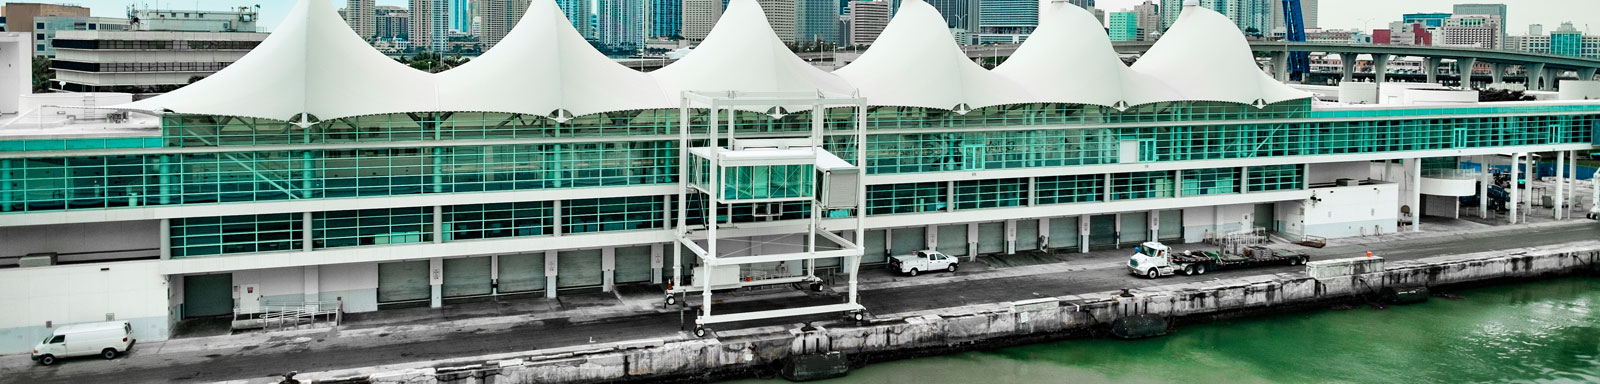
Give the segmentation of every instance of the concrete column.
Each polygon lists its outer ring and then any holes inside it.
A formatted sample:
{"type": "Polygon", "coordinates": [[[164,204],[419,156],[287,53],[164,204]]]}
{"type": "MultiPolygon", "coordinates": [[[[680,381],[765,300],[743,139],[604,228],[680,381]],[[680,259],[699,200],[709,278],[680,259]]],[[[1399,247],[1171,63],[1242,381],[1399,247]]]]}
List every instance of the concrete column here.
{"type": "Polygon", "coordinates": [[[1288,61],[1289,61],[1289,52],[1284,51],[1270,53],[1273,68],[1274,78],[1280,82],[1285,82],[1289,81],[1288,61]]]}
{"type": "Polygon", "coordinates": [[[432,206],[432,238],[433,236],[432,242],[435,244],[439,244],[443,242],[444,232],[442,226],[443,222],[442,217],[442,206],[432,206]]]}
{"type": "Polygon", "coordinates": [[[491,284],[491,295],[498,295],[498,275],[500,267],[500,261],[499,259],[500,255],[490,255],[491,266],[490,270],[491,284]]]}
{"type": "MultiPolygon", "coordinates": [[[[969,260],[974,260],[978,254],[979,225],[976,223],[968,223],[967,228],[968,250],[969,260]]],[[[886,238],[885,244],[889,244],[889,242],[886,238]]]]}
{"type": "Polygon", "coordinates": [[[159,258],[163,260],[170,259],[172,255],[171,246],[170,219],[159,219],[159,258]]]}
{"type": "Polygon", "coordinates": [[[1546,67],[1544,63],[1528,63],[1523,65],[1527,78],[1527,90],[1544,90],[1548,88],[1540,80],[1545,74],[1545,69],[1546,67]]]}
{"type": "Polygon", "coordinates": [[[1353,53],[1338,53],[1341,63],[1342,73],[1341,82],[1353,81],[1355,77],[1355,69],[1358,55],[1353,53]]]}
{"type": "Polygon", "coordinates": [[[1438,72],[1442,62],[1442,57],[1426,57],[1423,61],[1424,69],[1426,77],[1426,82],[1434,84],[1438,84],[1438,72]]]}
{"type": "MultiPolygon", "coordinates": [[[[550,232],[552,236],[561,236],[563,232],[563,216],[564,216],[562,208],[563,202],[562,200],[556,200],[551,202],[552,208],[552,215],[551,228],[550,232]]],[[[716,217],[713,214],[712,217],[716,217]]]]}
{"type": "Polygon", "coordinates": [[[1150,241],[1158,241],[1159,223],[1159,217],[1160,211],[1152,210],[1147,213],[1147,225],[1149,234],[1146,238],[1150,241]]]}
{"type": "Polygon", "coordinates": [[[304,212],[302,215],[302,229],[301,233],[302,241],[302,251],[309,252],[314,250],[313,243],[314,235],[312,213],[308,212],[304,212]]]}
{"type": "Polygon", "coordinates": [[[1556,180],[1554,201],[1555,199],[1554,216],[1555,221],[1563,219],[1566,191],[1565,187],[1566,167],[1566,151],[1557,151],[1556,180]]]}
{"type": "Polygon", "coordinates": [[[1386,81],[1387,69],[1387,65],[1391,57],[1391,54],[1383,54],[1372,54],[1373,60],[1374,78],[1374,82],[1380,84],[1386,81]]]}
{"type": "MultiPolygon", "coordinates": [[[[1581,197],[1577,194],[1576,185],[1578,180],[1577,155],[1577,151],[1570,151],[1568,166],[1567,195],[1568,199],[1574,202],[1578,201],[1581,197]]],[[[1600,179],[1596,179],[1596,188],[1600,190],[1600,179]]],[[[1570,204],[1575,206],[1577,204],[1570,204]]]]}
{"type": "Polygon", "coordinates": [[[544,262],[546,288],[545,293],[545,298],[555,298],[557,295],[557,277],[559,272],[558,267],[558,252],[554,251],[545,251],[544,262]]]}
{"type": "Polygon", "coordinates": [[[933,250],[938,248],[938,225],[927,225],[924,229],[925,236],[924,237],[924,249],[928,249],[933,250]]]}
{"type": "Polygon", "coordinates": [[[1080,253],[1085,253],[1089,252],[1090,216],[1086,214],[1079,216],[1080,253]]]}
{"type": "Polygon", "coordinates": [[[1040,249],[1050,249],[1050,218],[1041,218],[1037,221],[1038,227],[1037,231],[1039,238],[1039,243],[1038,245],[1040,249]]]}
{"type": "Polygon", "coordinates": [[[1491,77],[1491,83],[1503,83],[1505,74],[1508,67],[1508,64],[1497,63],[1492,64],[1491,77]]]}
{"type": "Polygon", "coordinates": [[[304,301],[308,302],[321,301],[320,296],[320,281],[319,266],[315,265],[303,266],[303,289],[304,301]]]}
{"type": "Polygon", "coordinates": [[[1017,225],[1016,220],[1006,220],[1004,225],[1006,244],[1006,255],[1015,254],[1016,248],[1015,249],[1016,239],[1016,227],[1017,225]]]}
{"type": "Polygon", "coordinates": [[[615,247],[607,247],[602,249],[602,269],[603,279],[602,292],[611,292],[614,288],[615,253],[615,247]]]}
{"type": "Polygon", "coordinates": [[[1476,58],[1469,57],[1457,59],[1458,75],[1462,89],[1474,89],[1472,80],[1473,70],[1477,62],[1476,58]]]}
{"type": "Polygon", "coordinates": [[[652,284],[661,284],[663,281],[664,259],[664,244],[658,244],[651,244],[651,257],[652,279],[652,284]]]}
{"type": "Polygon", "coordinates": [[[430,299],[430,307],[435,308],[442,307],[443,258],[433,258],[429,260],[429,280],[431,292],[430,299]]]}
{"type": "Polygon", "coordinates": [[[1488,197],[1489,186],[1493,181],[1490,172],[1490,164],[1488,163],[1489,157],[1480,155],[1479,160],[1481,171],[1479,177],[1479,189],[1478,193],[1479,199],[1479,219],[1487,219],[1488,197]]]}
{"type": "Polygon", "coordinates": [[[1583,81],[1590,81],[1594,80],[1598,68],[1583,68],[1577,70],[1578,76],[1578,80],[1583,81]]]}
{"type": "Polygon", "coordinates": [[[1514,153],[1511,158],[1510,164],[1509,185],[1510,200],[1508,203],[1509,214],[1508,223],[1513,224],[1517,222],[1520,200],[1520,188],[1518,188],[1519,161],[1520,153],[1514,153]]]}
{"type": "Polygon", "coordinates": [[[1115,220],[1114,223],[1114,249],[1121,249],[1121,243],[1122,235],[1121,231],[1122,227],[1122,221],[1123,219],[1120,213],[1114,215],[1115,220]]]}
{"type": "Polygon", "coordinates": [[[1411,192],[1413,204],[1413,221],[1412,226],[1413,232],[1421,232],[1422,209],[1423,205],[1422,196],[1420,190],[1422,179],[1422,171],[1420,158],[1406,159],[1409,166],[1411,177],[1411,192]]]}

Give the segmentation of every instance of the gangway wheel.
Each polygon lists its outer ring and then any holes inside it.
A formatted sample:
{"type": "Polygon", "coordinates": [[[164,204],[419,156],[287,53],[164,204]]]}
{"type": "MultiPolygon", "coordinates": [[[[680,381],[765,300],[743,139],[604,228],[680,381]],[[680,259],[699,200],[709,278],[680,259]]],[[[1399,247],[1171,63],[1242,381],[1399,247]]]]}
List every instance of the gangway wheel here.
{"type": "Polygon", "coordinates": [[[677,302],[676,295],[668,293],[666,297],[665,302],[667,306],[669,306],[677,304],[677,302]]]}
{"type": "Polygon", "coordinates": [[[865,320],[865,315],[864,311],[853,311],[850,316],[851,319],[857,322],[861,322],[865,320]]]}
{"type": "Polygon", "coordinates": [[[697,325],[693,332],[694,336],[698,338],[703,338],[706,334],[706,330],[703,326],[697,325]]]}

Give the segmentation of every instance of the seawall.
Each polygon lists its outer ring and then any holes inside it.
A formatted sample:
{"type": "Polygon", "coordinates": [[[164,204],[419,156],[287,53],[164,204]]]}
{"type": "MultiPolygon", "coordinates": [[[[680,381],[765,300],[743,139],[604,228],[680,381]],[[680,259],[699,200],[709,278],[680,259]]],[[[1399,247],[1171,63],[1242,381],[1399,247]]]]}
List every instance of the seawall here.
{"type": "Polygon", "coordinates": [[[416,383],[579,383],[691,381],[772,374],[804,340],[821,340],[828,350],[846,353],[855,364],[976,349],[1008,346],[1099,334],[1115,319],[1135,315],[1157,315],[1183,323],[1219,318],[1291,311],[1353,300],[1391,286],[1426,286],[1434,288],[1528,280],[1562,275],[1600,271],[1600,240],[1500,252],[1445,256],[1417,260],[1389,262],[1381,272],[1314,278],[1304,272],[1254,276],[1166,285],[1132,291],[1130,297],[1106,292],[960,307],[879,317],[865,324],[842,324],[805,334],[782,326],[717,333],[716,338],[647,340],[435,362],[430,365],[405,365],[348,371],[307,374],[297,377],[304,382],[416,383]]]}

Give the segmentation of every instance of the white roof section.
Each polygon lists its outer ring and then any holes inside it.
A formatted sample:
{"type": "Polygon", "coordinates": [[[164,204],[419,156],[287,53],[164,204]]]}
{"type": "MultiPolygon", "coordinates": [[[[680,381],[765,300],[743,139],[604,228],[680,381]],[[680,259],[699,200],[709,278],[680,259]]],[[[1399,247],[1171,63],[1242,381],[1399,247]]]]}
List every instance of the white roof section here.
{"type": "Polygon", "coordinates": [[[1123,63],[1098,20],[1085,9],[1063,2],[1048,2],[1040,15],[1039,26],[1015,52],[992,72],[1019,84],[1034,96],[1036,102],[1088,104],[1112,107],[1129,106],[1181,99],[1176,91],[1147,75],[1132,71],[1123,63]]]}
{"type": "Polygon", "coordinates": [[[1035,98],[1014,82],[989,71],[971,61],[955,42],[944,19],[934,7],[920,0],[905,0],[873,45],[855,61],[834,72],[859,88],[872,105],[905,106],[946,109],[960,111],[998,105],[1035,102],[1035,98]]]}
{"type": "Polygon", "coordinates": [[[516,27],[491,50],[461,66],[438,74],[441,110],[506,112],[550,116],[557,110],[567,110],[573,117],[608,111],[665,108],[672,106],[654,78],[649,75],[623,66],[598,52],[573,28],[554,1],[541,1],[531,6],[516,27]]]}
{"type": "Polygon", "coordinates": [[[769,25],[764,13],[755,0],[732,0],[719,20],[702,43],[683,58],[649,74],[656,79],[674,107],[678,105],[683,91],[721,92],[726,91],[776,92],[810,92],[823,91],[841,94],[853,94],[854,87],[839,77],[810,65],[790,51],[769,25]]]}
{"type": "Polygon", "coordinates": [[[291,9],[281,25],[257,47],[225,69],[200,81],[163,95],[122,106],[126,108],[156,111],[167,110],[179,113],[236,116],[288,120],[304,112],[322,120],[363,115],[438,110],[434,76],[398,63],[375,50],[351,30],[327,1],[301,0],[291,9]]]}
{"type": "Polygon", "coordinates": [[[1168,85],[1180,93],[1182,100],[1195,101],[1220,101],[1250,104],[1261,102],[1268,104],[1297,99],[1310,98],[1311,94],[1294,89],[1275,80],[1258,67],[1248,43],[1233,22],[1221,14],[1188,1],[1184,9],[1172,26],[1132,67],[1134,71],[1148,75],[1168,85]]]}

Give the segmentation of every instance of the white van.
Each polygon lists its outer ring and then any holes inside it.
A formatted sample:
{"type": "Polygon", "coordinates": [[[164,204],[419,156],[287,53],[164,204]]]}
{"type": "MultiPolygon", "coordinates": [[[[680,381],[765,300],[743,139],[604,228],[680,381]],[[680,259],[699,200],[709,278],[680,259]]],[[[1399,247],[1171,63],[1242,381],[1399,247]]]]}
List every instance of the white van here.
{"type": "Polygon", "coordinates": [[[107,322],[69,325],[57,328],[53,333],[34,348],[31,358],[43,365],[51,365],[61,358],[98,355],[106,359],[112,359],[121,353],[126,353],[136,341],[132,336],[131,325],[126,321],[107,322]]]}

